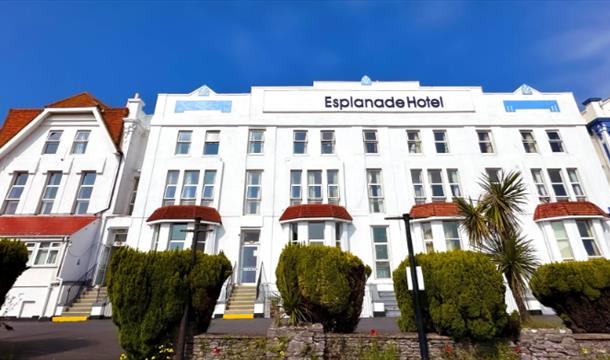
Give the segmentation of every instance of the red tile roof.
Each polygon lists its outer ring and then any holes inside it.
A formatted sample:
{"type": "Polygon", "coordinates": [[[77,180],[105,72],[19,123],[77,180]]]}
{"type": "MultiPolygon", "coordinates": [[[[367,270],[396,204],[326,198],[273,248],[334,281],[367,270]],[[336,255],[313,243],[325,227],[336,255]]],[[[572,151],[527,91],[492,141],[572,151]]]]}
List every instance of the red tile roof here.
{"type": "Polygon", "coordinates": [[[294,205],[287,208],[281,216],[279,220],[281,222],[299,219],[316,218],[331,218],[352,221],[352,217],[344,207],[336,205],[326,204],[304,204],[300,205],[294,205]]]}
{"type": "MultiPolygon", "coordinates": [[[[104,122],[114,144],[119,148],[121,140],[123,128],[123,118],[128,116],[128,108],[110,108],[99,100],[87,93],[82,93],[48,105],[45,108],[86,107],[98,107],[104,122]]],[[[0,147],[4,146],[7,142],[19,133],[23,129],[37,116],[44,110],[42,109],[11,109],[8,114],[0,131],[0,147]]]]}
{"type": "Polygon", "coordinates": [[[417,218],[440,217],[458,217],[459,215],[457,206],[455,203],[439,202],[431,202],[433,203],[418,204],[414,205],[411,209],[410,214],[411,218],[417,219],[417,218]]]}
{"type": "Polygon", "coordinates": [[[94,216],[0,216],[0,236],[4,237],[11,236],[66,236],[71,235],[88,225],[98,218],[94,216]]]}
{"type": "Polygon", "coordinates": [[[193,219],[196,217],[200,217],[204,222],[221,224],[221,217],[217,210],[211,207],[191,205],[174,205],[158,208],[152,213],[147,220],[147,222],[153,222],[167,220],[188,220],[193,219]]]}
{"type": "Polygon", "coordinates": [[[536,207],[534,214],[534,221],[544,219],[560,217],[579,216],[602,216],[607,217],[608,215],[601,210],[598,206],[590,202],[581,201],[579,202],[558,202],[541,204],[536,207]]]}

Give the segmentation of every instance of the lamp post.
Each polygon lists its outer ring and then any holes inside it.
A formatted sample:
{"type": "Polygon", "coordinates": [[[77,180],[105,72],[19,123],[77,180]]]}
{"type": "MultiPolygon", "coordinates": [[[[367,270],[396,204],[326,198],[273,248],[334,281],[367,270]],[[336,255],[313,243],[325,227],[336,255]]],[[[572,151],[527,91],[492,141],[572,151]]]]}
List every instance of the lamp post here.
{"type": "MultiPolygon", "coordinates": [[[[175,358],[179,360],[186,359],[185,352],[187,327],[189,318],[191,298],[190,300],[190,293],[184,307],[183,315],[181,319],[176,346],[176,353],[175,358]]],[[[191,245],[191,272],[196,262],[196,258],[197,246],[199,242],[199,234],[204,232],[204,242],[207,230],[207,225],[201,225],[201,217],[194,217],[194,226],[193,230],[183,230],[186,232],[193,232],[193,239],[191,245]]]]}
{"type": "Polygon", "coordinates": [[[427,339],[426,333],[423,322],[422,308],[419,293],[419,287],[416,270],[416,266],[412,240],[410,228],[410,221],[411,219],[410,214],[406,213],[399,217],[385,217],[386,220],[404,220],[407,241],[409,262],[412,283],[413,285],[413,294],[415,310],[415,317],[418,334],[418,338],[421,360],[428,360],[429,358],[427,339]]]}

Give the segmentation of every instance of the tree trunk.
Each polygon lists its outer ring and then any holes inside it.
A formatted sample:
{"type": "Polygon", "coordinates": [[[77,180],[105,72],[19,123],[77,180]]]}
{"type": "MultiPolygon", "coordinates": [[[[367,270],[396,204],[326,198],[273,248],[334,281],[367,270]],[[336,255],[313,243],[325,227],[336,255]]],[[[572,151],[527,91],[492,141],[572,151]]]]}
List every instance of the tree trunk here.
{"type": "Polygon", "coordinates": [[[508,284],[511,290],[517,306],[520,316],[522,322],[523,322],[529,319],[529,315],[525,301],[525,297],[520,287],[516,286],[509,279],[508,284]]]}

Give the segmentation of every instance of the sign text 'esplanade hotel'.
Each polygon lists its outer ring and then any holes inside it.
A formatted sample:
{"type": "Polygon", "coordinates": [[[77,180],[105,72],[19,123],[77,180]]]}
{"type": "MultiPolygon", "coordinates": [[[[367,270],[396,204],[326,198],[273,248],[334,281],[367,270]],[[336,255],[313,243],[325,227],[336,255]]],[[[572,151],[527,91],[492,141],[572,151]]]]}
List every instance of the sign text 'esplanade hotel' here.
{"type": "Polygon", "coordinates": [[[266,90],[264,97],[264,112],[467,112],[474,111],[473,101],[469,91],[455,91],[451,90],[443,91],[375,91],[369,90],[365,91],[319,90],[266,90]]]}

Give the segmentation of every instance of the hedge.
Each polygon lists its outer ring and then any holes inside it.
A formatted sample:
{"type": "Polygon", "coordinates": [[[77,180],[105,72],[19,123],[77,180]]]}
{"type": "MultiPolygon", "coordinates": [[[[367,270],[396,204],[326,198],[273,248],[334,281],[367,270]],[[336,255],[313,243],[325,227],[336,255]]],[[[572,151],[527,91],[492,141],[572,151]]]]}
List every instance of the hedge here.
{"type": "Polygon", "coordinates": [[[610,259],[595,259],[587,261],[578,261],[546,264],[538,268],[531,278],[530,287],[535,297],[544,305],[552,308],[562,318],[566,325],[574,332],[610,333],[610,259]]]}
{"type": "Polygon", "coordinates": [[[1,239],[0,244],[0,308],[4,303],[6,295],[22,272],[27,269],[28,256],[28,252],[27,248],[23,242],[19,240],[1,239]]]}
{"type": "Polygon", "coordinates": [[[208,255],[198,252],[195,266],[191,267],[191,251],[152,252],[144,253],[128,248],[122,248],[113,253],[108,276],[108,292],[113,311],[113,321],[119,329],[119,341],[129,358],[140,359],[154,355],[160,345],[169,346],[174,344],[186,301],[191,301],[192,315],[191,320],[194,327],[198,332],[207,331],[216,302],[224,282],[231,274],[231,265],[225,255],[208,255]]]}
{"type": "MultiPolygon", "coordinates": [[[[416,262],[422,268],[425,286],[422,298],[423,302],[424,324],[427,330],[450,336],[456,340],[471,340],[484,341],[510,334],[505,302],[505,289],[502,276],[488,257],[480,252],[457,251],[416,255],[416,262]]],[[[400,330],[406,332],[416,330],[411,291],[407,289],[406,267],[410,264],[407,257],[393,273],[394,288],[401,315],[398,321],[400,330]]]]}
{"type": "Polygon", "coordinates": [[[292,244],[285,247],[282,252],[276,270],[277,286],[281,296],[284,309],[293,321],[299,321],[321,323],[326,331],[339,332],[345,333],[354,331],[358,323],[363,301],[365,285],[371,269],[362,262],[358,257],[334,247],[309,245],[292,244]]]}

